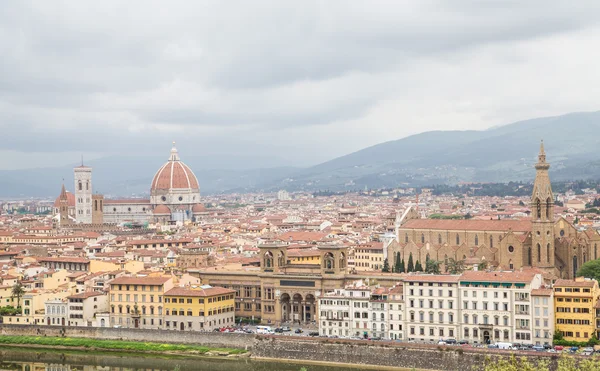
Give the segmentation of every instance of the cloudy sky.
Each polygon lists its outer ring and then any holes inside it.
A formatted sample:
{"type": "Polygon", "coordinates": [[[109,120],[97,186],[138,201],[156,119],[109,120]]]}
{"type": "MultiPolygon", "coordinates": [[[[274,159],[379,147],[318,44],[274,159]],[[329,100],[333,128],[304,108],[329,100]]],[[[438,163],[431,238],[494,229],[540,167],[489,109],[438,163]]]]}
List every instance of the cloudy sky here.
{"type": "Polygon", "coordinates": [[[240,163],[256,157],[265,159],[264,165],[310,165],[375,144],[429,130],[483,129],[524,119],[572,112],[600,110],[600,1],[424,1],[279,1],[137,1],[31,1],[9,0],[0,2],[0,170],[75,163],[82,153],[88,158],[116,155],[168,154],[172,140],[177,141],[181,153],[207,157],[207,168],[215,157],[239,158],[240,163]]]}

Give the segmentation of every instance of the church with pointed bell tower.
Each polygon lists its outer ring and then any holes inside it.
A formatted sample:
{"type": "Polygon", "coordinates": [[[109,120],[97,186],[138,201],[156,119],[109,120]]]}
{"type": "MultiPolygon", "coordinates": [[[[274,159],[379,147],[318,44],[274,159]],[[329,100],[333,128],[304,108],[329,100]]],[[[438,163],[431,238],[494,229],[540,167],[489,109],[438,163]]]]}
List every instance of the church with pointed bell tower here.
{"type": "Polygon", "coordinates": [[[543,141],[542,140],[538,157],[538,161],[535,166],[536,171],[536,175],[533,187],[531,202],[532,236],[532,241],[530,259],[531,265],[535,267],[546,268],[551,268],[555,267],[554,230],[554,199],[548,174],[550,165],[546,160],[546,156],[543,141]]]}

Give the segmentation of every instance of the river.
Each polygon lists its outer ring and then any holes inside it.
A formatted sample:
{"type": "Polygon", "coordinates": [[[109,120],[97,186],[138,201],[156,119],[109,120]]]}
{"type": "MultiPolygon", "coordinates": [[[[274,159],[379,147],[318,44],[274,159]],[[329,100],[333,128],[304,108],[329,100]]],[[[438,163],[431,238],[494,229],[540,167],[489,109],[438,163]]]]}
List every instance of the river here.
{"type": "Polygon", "coordinates": [[[138,370],[185,371],[189,370],[208,371],[300,371],[303,366],[308,371],[357,371],[359,368],[324,366],[298,363],[257,361],[246,358],[234,359],[202,358],[170,357],[163,357],[109,352],[103,353],[76,351],[27,350],[18,348],[8,348],[0,346],[0,370],[38,371],[42,370],[55,371],[121,371],[138,370]]]}

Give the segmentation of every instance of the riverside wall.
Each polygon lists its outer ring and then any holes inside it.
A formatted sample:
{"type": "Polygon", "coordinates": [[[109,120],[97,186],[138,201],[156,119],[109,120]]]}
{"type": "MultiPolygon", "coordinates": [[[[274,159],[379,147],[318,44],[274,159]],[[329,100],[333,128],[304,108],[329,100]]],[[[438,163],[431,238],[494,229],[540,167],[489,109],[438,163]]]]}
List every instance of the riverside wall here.
{"type": "Polygon", "coordinates": [[[75,327],[23,325],[0,325],[0,335],[14,335],[37,336],[85,338],[152,342],[161,343],[176,343],[200,345],[210,347],[221,347],[251,350],[255,335],[249,334],[224,333],[216,332],[202,332],[180,331],[158,330],[134,329],[99,327],[75,327]]]}
{"type": "MultiPolygon", "coordinates": [[[[252,358],[277,359],[322,362],[337,364],[365,365],[447,371],[481,370],[486,357],[510,357],[510,352],[501,350],[447,346],[376,341],[368,341],[286,336],[273,336],[211,332],[200,332],[114,328],[39,326],[30,325],[0,325],[0,335],[17,335],[83,338],[191,344],[212,347],[224,347],[250,350],[252,358]]],[[[518,352],[517,357],[527,357],[531,363],[544,359],[550,362],[550,370],[556,370],[558,355],[549,353],[527,352],[518,352]]]]}

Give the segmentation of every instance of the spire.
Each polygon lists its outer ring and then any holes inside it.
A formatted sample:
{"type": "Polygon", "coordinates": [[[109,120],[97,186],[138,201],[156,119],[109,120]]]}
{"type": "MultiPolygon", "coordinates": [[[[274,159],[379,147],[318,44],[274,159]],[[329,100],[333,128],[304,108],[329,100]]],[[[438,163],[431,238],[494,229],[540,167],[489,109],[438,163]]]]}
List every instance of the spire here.
{"type": "Polygon", "coordinates": [[[172,142],[173,145],[171,150],[171,154],[169,160],[170,161],[180,161],[180,160],[177,149],[176,149],[175,145],[175,141],[172,142]]]}
{"type": "Polygon", "coordinates": [[[538,170],[547,170],[550,166],[546,161],[546,157],[543,140],[541,140],[540,149],[540,151],[538,157],[538,163],[534,167],[538,170]]]}
{"type": "Polygon", "coordinates": [[[67,200],[67,193],[64,184],[64,178],[63,181],[61,191],[59,198],[61,200],[67,200]]]}

